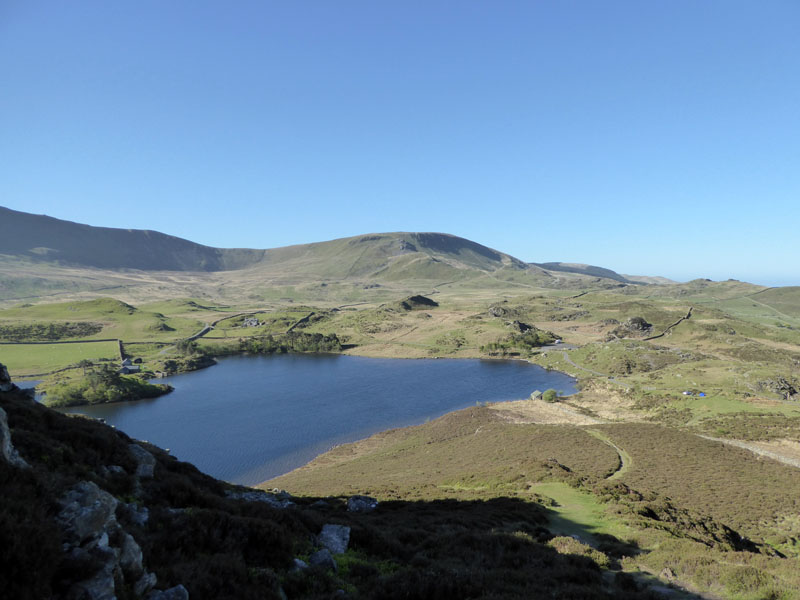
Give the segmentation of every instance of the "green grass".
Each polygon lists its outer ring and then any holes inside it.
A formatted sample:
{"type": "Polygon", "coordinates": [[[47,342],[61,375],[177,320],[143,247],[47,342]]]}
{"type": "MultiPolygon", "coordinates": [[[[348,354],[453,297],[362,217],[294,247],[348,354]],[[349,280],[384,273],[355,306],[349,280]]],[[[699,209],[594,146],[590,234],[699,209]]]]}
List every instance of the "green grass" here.
{"type": "MultiPolygon", "coordinates": [[[[140,309],[129,304],[108,298],[97,299],[97,300],[34,305],[28,306],[24,305],[0,311],[0,323],[16,324],[37,323],[49,321],[55,323],[88,321],[102,324],[102,330],[84,339],[104,339],[115,338],[127,341],[149,341],[176,340],[193,334],[202,329],[205,321],[195,317],[171,316],[163,313],[140,309]]],[[[178,310],[184,309],[184,303],[179,303],[178,310]]]]}
{"type": "Polygon", "coordinates": [[[30,344],[0,345],[0,363],[7,365],[11,378],[30,376],[36,374],[43,374],[72,365],[83,359],[93,360],[108,359],[119,361],[119,347],[117,342],[83,342],[63,344],[30,344]]]}
{"type": "Polygon", "coordinates": [[[551,499],[555,501],[555,505],[548,506],[548,527],[555,535],[578,536],[581,540],[590,541],[590,536],[601,534],[611,535],[617,538],[627,538],[636,532],[614,516],[608,514],[607,507],[591,494],[576,489],[562,482],[540,482],[530,487],[531,491],[551,499]]]}
{"type": "Polygon", "coordinates": [[[587,432],[592,435],[603,441],[615,449],[619,455],[620,461],[619,469],[607,478],[609,480],[613,480],[621,478],[630,470],[633,465],[633,459],[629,453],[623,448],[619,447],[605,432],[595,429],[586,429],[587,432]]]}

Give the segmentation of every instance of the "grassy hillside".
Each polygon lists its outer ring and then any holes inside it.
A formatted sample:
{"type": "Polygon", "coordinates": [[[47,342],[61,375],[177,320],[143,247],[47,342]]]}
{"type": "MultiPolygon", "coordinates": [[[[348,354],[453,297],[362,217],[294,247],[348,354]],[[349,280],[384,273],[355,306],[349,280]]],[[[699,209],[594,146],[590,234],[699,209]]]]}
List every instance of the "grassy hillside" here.
{"type": "Polygon", "coordinates": [[[34,215],[0,207],[0,254],[24,257],[34,261],[53,262],[68,265],[78,265],[104,269],[131,269],[177,271],[217,271],[244,267],[260,259],[264,251],[239,249],[223,250],[205,246],[154,231],[130,230],[96,227],[61,220],[41,215],[34,215]]]}
{"type": "Polygon", "coordinates": [[[36,301],[41,298],[89,299],[103,293],[134,303],[188,296],[201,297],[205,303],[251,300],[257,302],[290,300],[349,302],[387,298],[392,294],[430,292],[433,287],[452,286],[464,292],[472,289],[549,288],[614,287],[625,281],[611,271],[597,267],[544,269],[466,239],[444,233],[381,233],[266,250],[228,249],[212,248],[157,232],[94,227],[0,208],[0,303],[8,305],[16,301],[36,301]]]}
{"type": "Polygon", "coordinates": [[[583,264],[556,262],[550,262],[546,263],[532,263],[533,265],[549,271],[576,273],[596,277],[605,278],[625,283],[632,283],[632,281],[610,269],[589,265],[583,264]]]}
{"type": "Polygon", "coordinates": [[[126,341],[154,341],[178,339],[186,337],[200,330],[205,322],[199,319],[217,315],[216,311],[210,309],[201,311],[200,316],[190,311],[179,311],[177,307],[173,307],[174,313],[169,316],[157,311],[137,308],[126,303],[109,298],[102,298],[97,300],[33,305],[24,305],[0,311],[0,341],[13,341],[4,337],[4,329],[30,327],[46,323],[57,325],[67,323],[84,324],[92,324],[93,328],[87,335],[69,335],[69,331],[51,341],[87,340],[98,339],[122,339],[126,341]]]}

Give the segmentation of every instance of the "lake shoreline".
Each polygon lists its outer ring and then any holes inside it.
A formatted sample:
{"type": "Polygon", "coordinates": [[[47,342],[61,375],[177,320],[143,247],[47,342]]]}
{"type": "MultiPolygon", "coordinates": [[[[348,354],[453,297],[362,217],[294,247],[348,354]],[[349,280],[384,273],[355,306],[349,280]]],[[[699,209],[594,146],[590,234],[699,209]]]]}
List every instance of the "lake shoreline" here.
{"type": "Polygon", "coordinates": [[[474,404],[528,398],[535,389],[555,388],[565,395],[575,392],[575,378],[517,359],[433,359],[414,361],[332,354],[287,354],[232,356],[220,359],[217,368],[185,373],[158,380],[176,388],[169,397],[121,403],[107,403],[76,407],[65,411],[103,419],[133,437],[173,449],[173,454],[215,477],[244,485],[255,485],[303,465],[333,447],[359,440],[383,431],[421,424],[474,404]]]}

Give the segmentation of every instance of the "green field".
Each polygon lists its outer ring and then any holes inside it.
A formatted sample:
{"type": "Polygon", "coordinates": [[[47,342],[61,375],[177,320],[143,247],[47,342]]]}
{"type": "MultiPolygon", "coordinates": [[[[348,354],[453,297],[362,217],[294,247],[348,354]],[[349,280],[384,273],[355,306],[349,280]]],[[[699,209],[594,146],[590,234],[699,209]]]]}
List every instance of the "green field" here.
{"type": "Polygon", "coordinates": [[[28,344],[0,345],[0,363],[6,365],[12,378],[25,377],[44,374],[73,365],[84,359],[95,361],[106,359],[116,361],[120,360],[118,342],[84,342],[82,343],[48,344],[28,344]]]}

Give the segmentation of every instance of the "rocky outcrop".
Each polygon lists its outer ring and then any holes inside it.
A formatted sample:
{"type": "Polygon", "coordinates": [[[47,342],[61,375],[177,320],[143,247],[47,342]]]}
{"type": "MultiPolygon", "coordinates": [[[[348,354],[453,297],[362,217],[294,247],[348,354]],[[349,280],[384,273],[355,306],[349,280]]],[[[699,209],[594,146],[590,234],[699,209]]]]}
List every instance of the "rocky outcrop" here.
{"type": "Polygon", "coordinates": [[[0,457],[10,464],[20,468],[26,468],[30,465],[20,456],[18,452],[12,444],[10,428],[9,429],[6,412],[0,407],[0,457]]]}
{"type": "Polygon", "coordinates": [[[532,326],[518,320],[514,320],[509,324],[512,329],[521,333],[524,333],[534,328],[532,326]]]}
{"type": "Polygon", "coordinates": [[[135,474],[136,477],[141,478],[152,478],[154,475],[154,470],[156,462],[155,457],[141,446],[137,444],[131,444],[127,447],[137,463],[135,474]]]}
{"type": "Polygon", "coordinates": [[[64,495],[59,501],[61,509],[57,516],[57,520],[62,526],[66,542],[74,546],[91,547],[98,545],[108,545],[108,529],[116,523],[115,513],[118,501],[110,494],[102,490],[93,482],[85,481],[77,484],[64,495]],[[105,534],[105,543],[100,544],[101,540],[105,534]]]}
{"type": "Polygon", "coordinates": [[[0,364],[0,392],[8,392],[14,390],[17,386],[14,384],[12,382],[7,369],[5,365],[0,364]]]}
{"type": "Polygon", "coordinates": [[[783,377],[779,377],[775,379],[768,379],[763,381],[759,381],[756,385],[756,389],[759,391],[769,391],[787,397],[793,396],[797,394],[796,382],[790,381],[783,377]]]}
{"type": "Polygon", "coordinates": [[[307,569],[309,565],[304,561],[298,558],[294,558],[290,572],[294,572],[301,571],[307,569]]]}
{"type": "Polygon", "coordinates": [[[342,554],[347,551],[350,536],[351,528],[343,525],[329,524],[325,524],[317,539],[319,545],[328,550],[333,554],[342,554]]]}
{"type": "Polygon", "coordinates": [[[74,484],[58,501],[59,511],[55,520],[61,526],[64,551],[75,564],[95,565],[94,573],[85,579],[73,583],[65,596],[70,600],[111,600],[116,598],[116,585],[127,583],[140,598],[156,585],[156,576],[144,569],[142,550],[134,538],[120,526],[116,518],[118,500],[89,480],[74,484]]]}
{"type": "Polygon", "coordinates": [[[628,319],[610,332],[612,337],[622,338],[631,337],[639,337],[651,334],[652,332],[653,326],[643,318],[638,316],[635,316],[628,319]]]}
{"type": "Polygon", "coordinates": [[[188,592],[184,586],[179,584],[179,585],[164,591],[154,591],[147,596],[147,600],[188,600],[189,596],[188,592]]]}
{"type": "Polygon", "coordinates": [[[347,509],[349,512],[364,513],[368,513],[374,511],[378,505],[378,500],[369,496],[359,495],[355,495],[348,498],[347,505],[347,509]]]}
{"type": "Polygon", "coordinates": [[[496,306],[490,306],[488,310],[489,315],[495,317],[502,317],[506,315],[508,311],[504,307],[496,306]]]}
{"type": "Polygon", "coordinates": [[[134,503],[129,503],[127,504],[121,504],[118,511],[122,516],[125,519],[129,522],[141,527],[145,526],[149,520],[149,509],[145,506],[140,506],[134,503]]]}
{"type": "Polygon", "coordinates": [[[312,554],[309,558],[309,565],[331,570],[336,571],[338,570],[338,566],[331,553],[328,549],[322,549],[312,554]]]}
{"type": "Polygon", "coordinates": [[[652,328],[652,324],[648,323],[644,318],[640,317],[631,317],[626,321],[625,326],[629,329],[635,331],[648,331],[652,328]]]}
{"type": "Polygon", "coordinates": [[[399,303],[398,306],[401,310],[409,311],[426,308],[434,308],[440,306],[437,302],[427,297],[419,295],[415,295],[407,298],[399,303]]]}
{"type": "Polygon", "coordinates": [[[227,490],[225,493],[227,498],[255,502],[262,502],[274,507],[284,509],[296,504],[291,500],[291,495],[282,490],[274,490],[272,493],[261,490],[249,489],[251,490],[227,490]]]}

